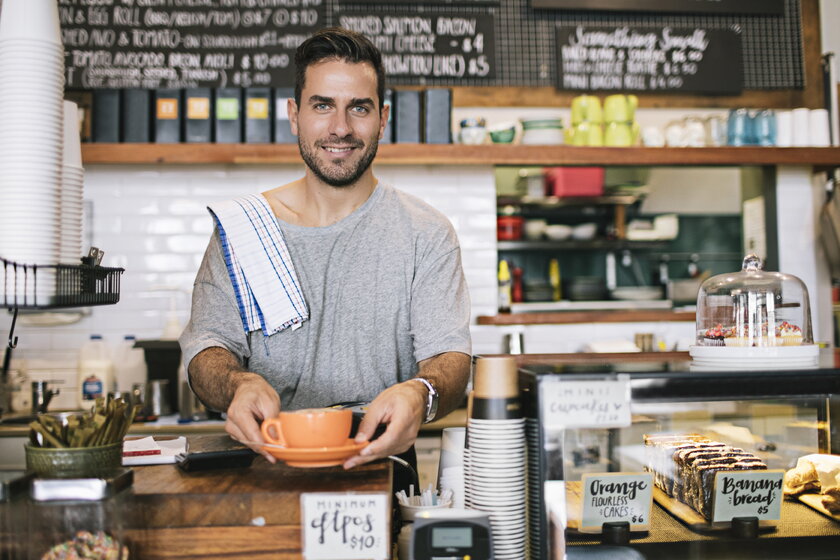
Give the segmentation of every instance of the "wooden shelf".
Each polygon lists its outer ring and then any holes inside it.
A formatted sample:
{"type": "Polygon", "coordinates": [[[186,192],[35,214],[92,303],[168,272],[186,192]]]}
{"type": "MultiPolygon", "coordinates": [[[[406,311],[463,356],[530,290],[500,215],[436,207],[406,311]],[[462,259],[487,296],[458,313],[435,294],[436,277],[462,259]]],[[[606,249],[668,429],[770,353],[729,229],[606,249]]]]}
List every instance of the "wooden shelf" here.
{"type": "Polygon", "coordinates": [[[497,241],[497,251],[549,251],[572,250],[610,250],[617,251],[626,249],[631,250],[649,250],[662,249],[668,246],[668,241],[638,241],[616,240],[596,240],[540,241],[497,241]]]}
{"type": "Polygon", "coordinates": [[[493,316],[477,316],[477,324],[501,326],[507,325],[567,324],[584,323],[652,322],[693,322],[697,319],[694,311],[653,310],[605,310],[603,311],[577,311],[521,313],[501,314],[493,316]]]}
{"type": "MultiPolygon", "coordinates": [[[[591,165],[668,166],[795,165],[840,166],[840,148],[773,148],[751,147],[695,148],[603,148],[559,146],[501,145],[482,145],[387,144],[380,145],[376,163],[380,165],[591,165]]],[[[302,164],[297,146],[292,144],[89,144],[81,146],[84,164],[186,164],[209,163],[244,164],[302,164]]]]}

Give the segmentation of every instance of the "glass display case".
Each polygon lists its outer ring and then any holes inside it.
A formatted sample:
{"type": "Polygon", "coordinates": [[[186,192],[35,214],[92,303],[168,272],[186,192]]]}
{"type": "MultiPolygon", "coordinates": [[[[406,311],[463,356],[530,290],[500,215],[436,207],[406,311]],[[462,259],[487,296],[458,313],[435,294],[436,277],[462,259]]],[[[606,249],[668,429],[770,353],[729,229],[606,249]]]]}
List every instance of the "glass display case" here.
{"type": "MultiPolygon", "coordinates": [[[[698,371],[688,360],[620,362],[602,356],[597,362],[575,363],[557,356],[555,363],[520,364],[519,379],[526,419],[529,454],[529,521],[531,558],[550,559],[554,545],[565,540],[569,560],[578,557],[591,546],[618,541],[642,554],[623,558],[827,558],[836,553],[840,537],[840,515],[818,510],[803,500],[781,496],[782,477],[804,456],[837,452],[840,444],[832,418],[837,412],[840,372],[834,369],[746,371],[698,371]],[[780,513],[772,522],[760,516],[717,521],[718,509],[711,515],[716,472],[759,472],[777,482],[780,513]],[[580,493],[590,492],[610,475],[650,476],[652,504],[647,515],[626,524],[617,534],[613,522],[591,527],[580,493]]],[[[627,504],[600,499],[600,504],[619,506],[627,504]]]]}

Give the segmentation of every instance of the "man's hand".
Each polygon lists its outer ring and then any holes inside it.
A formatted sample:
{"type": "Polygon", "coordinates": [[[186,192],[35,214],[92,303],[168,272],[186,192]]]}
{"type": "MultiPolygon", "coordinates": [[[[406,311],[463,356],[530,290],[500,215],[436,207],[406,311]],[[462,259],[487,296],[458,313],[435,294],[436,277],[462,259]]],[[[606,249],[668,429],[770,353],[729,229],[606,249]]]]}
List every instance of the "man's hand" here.
{"type": "MultiPolygon", "coordinates": [[[[243,378],[239,382],[227,411],[226,430],[231,437],[242,442],[264,442],[260,429],[261,420],[279,415],[280,403],[278,394],[260,375],[253,373],[242,373],[243,378]]],[[[253,444],[245,444],[255,451],[261,454],[271,463],[275,463],[276,459],[261,447],[253,444]]]]}
{"type": "Polygon", "coordinates": [[[378,438],[367,446],[357,455],[347,460],[343,467],[347,469],[408,450],[416,440],[419,428],[425,416],[427,393],[426,387],[419,382],[407,381],[390,387],[378,395],[371,403],[359,426],[355,440],[357,442],[369,441],[379,424],[387,424],[386,431],[378,438]]]}

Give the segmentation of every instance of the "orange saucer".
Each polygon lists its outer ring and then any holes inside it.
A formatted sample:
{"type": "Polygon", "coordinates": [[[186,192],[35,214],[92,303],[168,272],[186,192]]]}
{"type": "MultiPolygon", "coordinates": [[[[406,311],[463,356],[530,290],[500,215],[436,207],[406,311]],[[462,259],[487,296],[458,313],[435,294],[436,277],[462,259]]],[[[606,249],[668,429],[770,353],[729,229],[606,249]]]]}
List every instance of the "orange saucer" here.
{"type": "Polygon", "coordinates": [[[293,467],[302,467],[306,468],[334,466],[343,464],[346,459],[357,454],[358,451],[367,446],[370,442],[357,443],[352,439],[348,439],[346,445],[335,447],[313,448],[292,448],[271,444],[262,444],[263,448],[276,458],[283,461],[293,467]]]}

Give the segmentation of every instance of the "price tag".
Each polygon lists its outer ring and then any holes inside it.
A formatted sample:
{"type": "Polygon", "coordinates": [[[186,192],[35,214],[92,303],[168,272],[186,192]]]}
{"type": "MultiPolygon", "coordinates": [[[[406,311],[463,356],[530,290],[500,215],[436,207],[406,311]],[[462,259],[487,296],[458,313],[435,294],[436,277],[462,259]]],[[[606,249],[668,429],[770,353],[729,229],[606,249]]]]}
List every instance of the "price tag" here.
{"type": "Polygon", "coordinates": [[[783,470],[757,470],[755,471],[724,471],[716,473],[715,480],[715,491],[713,505],[713,522],[729,522],[735,517],[756,517],[760,520],[780,520],[781,506],[783,495],[783,470]]]}
{"type": "Polygon", "coordinates": [[[581,531],[600,530],[604,522],[629,522],[631,531],[644,531],[649,530],[652,501],[652,474],[648,473],[629,474],[625,473],[612,473],[610,474],[583,474],[582,479],[583,495],[582,504],[581,531]]]}
{"type": "Polygon", "coordinates": [[[542,397],[542,417],[545,425],[550,429],[560,429],[576,427],[626,427],[631,425],[629,378],[625,375],[616,380],[596,381],[572,381],[554,380],[544,383],[542,397]]]}
{"type": "Polygon", "coordinates": [[[389,547],[388,522],[390,515],[388,496],[384,494],[302,493],[301,498],[301,526],[303,557],[308,560],[327,560],[384,559],[389,558],[389,547]]]}

